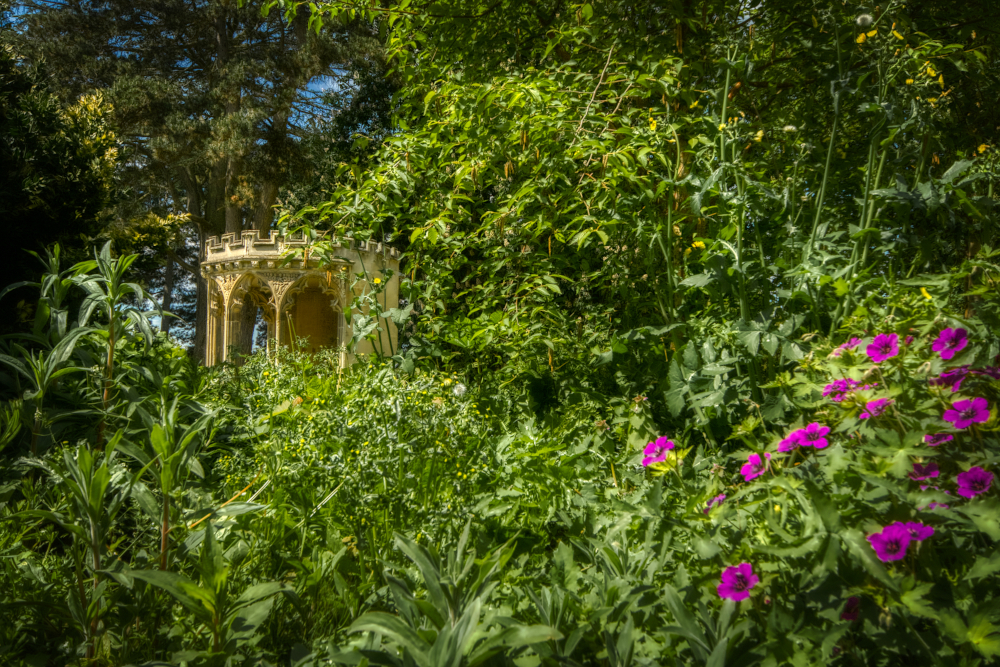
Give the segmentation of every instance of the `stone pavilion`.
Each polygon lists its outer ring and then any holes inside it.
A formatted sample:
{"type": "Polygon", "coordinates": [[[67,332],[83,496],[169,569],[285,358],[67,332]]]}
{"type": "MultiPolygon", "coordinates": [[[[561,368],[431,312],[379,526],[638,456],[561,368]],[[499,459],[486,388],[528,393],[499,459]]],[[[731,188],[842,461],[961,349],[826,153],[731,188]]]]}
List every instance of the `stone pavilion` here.
{"type": "MultiPolygon", "coordinates": [[[[383,312],[399,304],[399,253],[380,243],[341,239],[334,240],[332,257],[322,262],[309,256],[307,238],[303,235],[261,237],[257,231],[244,231],[241,235],[231,234],[207,239],[201,270],[209,285],[207,316],[206,366],[229,359],[231,342],[239,340],[245,303],[261,307],[267,327],[267,347],[269,352],[279,345],[289,346],[305,338],[302,349],[314,353],[324,348],[344,348],[352,337],[350,307],[354,296],[377,288],[379,307],[383,312]],[[289,260],[290,251],[303,250],[302,255],[289,260]],[[352,286],[358,273],[365,277],[352,286]]],[[[363,354],[380,349],[387,354],[396,348],[398,332],[392,320],[380,319],[379,323],[383,330],[376,341],[360,341],[356,353],[363,354]]],[[[351,364],[355,356],[345,351],[341,355],[341,366],[351,364]]]]}

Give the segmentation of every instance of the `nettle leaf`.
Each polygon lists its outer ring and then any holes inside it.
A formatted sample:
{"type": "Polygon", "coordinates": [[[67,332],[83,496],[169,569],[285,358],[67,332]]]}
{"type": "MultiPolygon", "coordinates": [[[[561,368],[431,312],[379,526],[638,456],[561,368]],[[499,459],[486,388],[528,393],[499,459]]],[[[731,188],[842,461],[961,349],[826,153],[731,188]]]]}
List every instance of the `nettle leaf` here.
{"type": "Polygon", "coordinates": [[[706,287],[715,281],[715,275],[708,273],[700,273],[691,276],[688,278],[680,282],[679,285],[683,287],[706,287]]]}

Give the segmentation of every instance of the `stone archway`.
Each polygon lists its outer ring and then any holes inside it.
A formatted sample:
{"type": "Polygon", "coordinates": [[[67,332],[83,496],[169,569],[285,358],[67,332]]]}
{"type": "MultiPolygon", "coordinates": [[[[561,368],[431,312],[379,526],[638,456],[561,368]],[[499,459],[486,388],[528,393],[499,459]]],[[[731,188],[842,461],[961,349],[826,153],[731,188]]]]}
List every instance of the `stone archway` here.
{"type": "Polygon", "coordinates": [[[347,305],[346,295],[341,271],[336,277],[332,272],[311,272],[299,278],[289,289],[283,307],[281,326],[283,340],[297,348],[314,354],[324,348],[337,348],[344,345],[346,324],[343,313],[347,305]]]}
{"type": "Polygon", "coordinates": [[[271,289],[267,281],[263,280],[254,272],[247,272],[237,279],[230,295],[230,302],[226,318],[226,325],[228,329],[226,358],[229,359],[234,348],[243,349],[242,341],[251,339],[253,333],[252,328],[256,325],[258,308],[263,311],[265,321],[273,321],[275,316],[271,298],[271,289]],[[248,326],[252,329],[249,332],[242,329],[248,326]],[[245,312],[247,308],[252,309],[252,313],[245,312]]]}

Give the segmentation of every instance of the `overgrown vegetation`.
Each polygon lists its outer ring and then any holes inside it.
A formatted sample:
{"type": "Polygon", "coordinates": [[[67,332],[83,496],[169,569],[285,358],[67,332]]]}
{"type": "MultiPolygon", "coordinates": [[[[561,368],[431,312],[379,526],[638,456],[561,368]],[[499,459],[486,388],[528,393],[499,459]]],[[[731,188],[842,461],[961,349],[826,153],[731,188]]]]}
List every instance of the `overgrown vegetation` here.
{"type": "Polygon", "coordinates": [[[151,326],[143,288],[128,277],[136,257],[105,246],[71,268],[56,248],[45,257],[35,296],[31,330],[1,340],[0,481],[0,660],[17,665],[603,665],[990,665],[1000,656],[998,456],[1000,452],[1000,269],[991,120],[996,58],[989,17],[973,4],[866,7],[821,4],[463,2],[432,5],[335,2],[310,7],[311,30],[363,20],[385,38],[396,94],[394,129],[360,127],[351,150],[340,144],[318,185],[300,188],[278,227],[309,232],[312,258],[326,254],[325,231],[388,239],[403,251],[402,301],[350,319],[356,339],[393,319],[402,326],[402,343],[341,370],[335,349],[312,357],[282,349],[206,370],[151,326]]]}

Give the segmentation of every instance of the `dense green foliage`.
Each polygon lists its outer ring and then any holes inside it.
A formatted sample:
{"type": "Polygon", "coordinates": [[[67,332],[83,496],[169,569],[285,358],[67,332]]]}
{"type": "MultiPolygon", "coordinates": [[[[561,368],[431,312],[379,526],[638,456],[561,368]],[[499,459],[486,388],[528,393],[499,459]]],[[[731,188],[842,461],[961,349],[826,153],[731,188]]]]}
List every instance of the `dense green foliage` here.
{"type": "Polygon", "coordinates": [[[322,5],[274,4],[272,15],[320,32],[359,21],[384,38],[391,72],[380,81],[382,63],[356,72],[357,108],[307,145],[318,174],[286,200],[280,229],[302,228],[315,238],[310,257],[330,254],[323,232],[387,239],[403,251],[402,302],[350,313],[355,341],[391,320],[402,326],[401,344],[341,370],[336,350],[311,357],[284,350],[205,370],[150,328],[141,286],[128,281],[137,257],[104,248],[73,268],[49,253],[31,334],[0,341],[0,445],[0,661],[22,665],[518,665],[991,665],[1000,654],[998,457],[1000,453],[1000,302],[995,150],[996,20],[975,3],[936,2],[868,8],[821,2],[517,2],[379,3],[339,0],[322,5]],[[381,99],[394,89],[392,128],[381,99]]]}
{"type": "MultiPolygon", "coordinates": [[[[966,375],[960,393],[927,382],[950,368],[983,368],[1000,350],[996,330],[977,319],[957,319],[934,305],[958,283],[993,284],[1000,269],[994,261],[975,261],[954,274],[923,278],[930,299],[911,286],[890,293],[868,323],[871,331],[913,333],[898,355],[873,366],[862,346],[847,350],[814,336],[808,353],[773,384],[787,403],[787,418],[751,418],[735,426],[733,441],[719,447],[678,439],[676,455],[644,469],[642,446],[659,432],[646,397],[594,396],[535,415],[540,407],[524,385],[512,385],[500,374],[465,376],[426,369],[406,374],[374,358],[340,372],[333,356],[256,356],[244,365],[205,372],[160,339],[143,339],[142,315],[118,320],[113,392],[106,410],[98,359],[107,353],[108,329],[82,311],[62,314],[59,303],[78,286],[113,296],[116,272],[129,261],[99,258],[45,283],[53,317],[38,330],[57,344],[29,358],[0,357],[25,394],[3,412],[7,454],[36,443],[42,458],[5,459],[3,495],[4,608],[11,611],[0,645],[9,664],[66,664],[84,657],[103,665],[165,660],[173,664],[361,664],[496,664],[606,664],[815,664],[836,658],[843,664],[913,664],[944,659],[966,665],[985,664],[998,653],[995,540],[1000,539],[995,491],[969,500],[956,496],[956,475],[973,466],[991,467],[997,456],[996,403],[1000,395],[995,369],[966,375]],[[921,521],[935,532],[900,563],[881,563],[864,537],[895,521],[921,521]],[[715,589],[722,570],[742,560],[763,578],[747,603],[721,602],[715,589]],[[955,431],[940,417],[955,400],[983,396],[993,409],[987,422],[955,431]],[[830,426],[829,447],[775,454],[774,447],[793,429],[814,421],[830,426]],[[972,342],[947,362],[930,347],[943,324],[966,327],[972,342]],[[771,452],[770,472],[749,482],[736,472],[749,453],[771,452]],[[839,377],[875,385],[836,403],[821,394],[839,377]],[[885,396],[894,401],[882,417],[858,420],[865,402],[885,396]],[[925,488],[912,479],[916,463],[937,465],[941,475],[925,488]],[[922,439],[936,432],[954,433],[954,440],[932,449],[922,439]],[[850,597],[860,598],[857,622],[840,618],[850,597]],[[42,418],[33,429],[19,429],[34,409],[42,418]]],[[[684,351],[682,364],[723,379],[736,368],[709,343],[684,351]]],[[[998,314],[995,295],[981,304],[984,318],[998,314]]]]}
{"type": "MultiPolygon", "coordinates": [[[[99,96],[84,97],[70,105],[63,104],[49,88],[44,77],[20,58],[0,38],[0,219],[4,220],[5,259],[0,268],[0,282],[3,286],[38,274],[38,264],[25,250],[42,252],[46,245],[59,242],[78,255],[86,255],[88,242],[103,229],[101,214],[112,201],[115,193],[114,172],[118,150],[116,138],[109,122],[110,109],[99,96]]],[[[0,312],[4,321],[0,328],[9,332],[22,313],[16,313],[11,300],[0,312]]]]}

